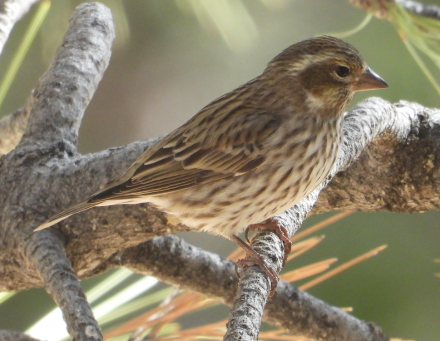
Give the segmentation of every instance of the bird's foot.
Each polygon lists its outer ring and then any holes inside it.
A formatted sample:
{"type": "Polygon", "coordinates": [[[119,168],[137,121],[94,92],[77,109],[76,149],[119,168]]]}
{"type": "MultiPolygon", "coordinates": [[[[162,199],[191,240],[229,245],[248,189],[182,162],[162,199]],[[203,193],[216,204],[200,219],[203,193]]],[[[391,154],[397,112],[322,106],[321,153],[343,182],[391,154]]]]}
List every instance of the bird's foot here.
{"type": "Polygon", "coordinates": [[[270,218],[260,223],[250,225],[246,228],[245,233],[245,237],[249,244],[250,242],[248,237],[249,231],[255,231],[256,229],[265,230],[269,230],[274,231],[277,235],[282,241],[284,245],[283,268],[285,264],[287,259],[287,258],[291,251],[291,242],[288,236],[287,231],[281,224],[274,219],[270,218]]]}
{"type": "Polygon", "coordinates": [[[274,293],[278,283],[279,277],[276,271],[266,263],[265,259],[260,255],[249,245],[238,237],[233,234],[232,240],[239,246],[244,249],[246,253],[251,259],[239,259],[236,263],[236,272],[238,277],[240,277],[238,272],[238,268],[242,268],[246,266],[256,265],[260,267],[268,277],[271,283],[271,288],[269,293],[269,297],[272,297],[274,293]]]}

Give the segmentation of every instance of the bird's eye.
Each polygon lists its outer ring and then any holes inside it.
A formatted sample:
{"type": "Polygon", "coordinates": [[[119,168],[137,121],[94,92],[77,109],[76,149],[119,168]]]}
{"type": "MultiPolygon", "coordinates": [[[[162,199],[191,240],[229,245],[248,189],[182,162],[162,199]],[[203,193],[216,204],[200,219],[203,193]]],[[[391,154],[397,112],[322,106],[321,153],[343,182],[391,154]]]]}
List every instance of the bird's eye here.
{"type": "Polygon", "coordinates": [[[347,76],[349,74],[350,70],[346,66],[340,65],[336,67],[335,71],[338,76],[343,78],[347,76]]]}

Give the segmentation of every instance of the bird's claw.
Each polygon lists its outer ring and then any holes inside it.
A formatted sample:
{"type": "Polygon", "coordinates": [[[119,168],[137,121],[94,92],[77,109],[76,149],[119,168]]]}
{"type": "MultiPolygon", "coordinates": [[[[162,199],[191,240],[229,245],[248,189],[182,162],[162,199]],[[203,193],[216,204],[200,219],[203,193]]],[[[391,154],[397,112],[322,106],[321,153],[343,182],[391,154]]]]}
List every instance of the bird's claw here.
{"type": "Polygon", "coordinates": [[[255,231],[256,229],[265,230],[270,230],[276,233],[277,235],[282,241],[284,245],[283,268],[287,260],[287,258],[291,251],[291,244],[290,239],[288,236],[286,228],[273,219],[269,219],[257,224],[253,224],[248,226],[245,231],[245,237],[248,243],[250,243],[248,236],[249,231],[255,231]]]}
{"type": "Polygon", "coordinates": [[[276,271],[266,263],[265,259],[254,250],[251,246],[247,244],[237,236],[233,235],[232,240],[239,246],[244,249],[246,253],[251,259],[239,259],[236,263],[235,270],[238,278],[241,278],[237,268],[242,268],[245,266],[250,266],[255,265],[259,266],[269,279],[271,283],[271,289],[270,287],[269,297],[272,297],[274,293],[278,283],[279,277],[276,271]]]}
{"type": "Polygon", "coordinates": [[[240,278],[240,274],[238,270],[239,268],[243,268],[245,266],[249,266],[256,265],[260,267],[260,268],[266,275],[269,279],[271,283],[271,287],[268,296],[269,298],[273,296],[275,292],[279,279],[277,272],[266,263],[263,257],[259,256],[258,259],[253,258],[251,259],[239,259],[236,263],[235,270],[238,278],[240,278]]]}

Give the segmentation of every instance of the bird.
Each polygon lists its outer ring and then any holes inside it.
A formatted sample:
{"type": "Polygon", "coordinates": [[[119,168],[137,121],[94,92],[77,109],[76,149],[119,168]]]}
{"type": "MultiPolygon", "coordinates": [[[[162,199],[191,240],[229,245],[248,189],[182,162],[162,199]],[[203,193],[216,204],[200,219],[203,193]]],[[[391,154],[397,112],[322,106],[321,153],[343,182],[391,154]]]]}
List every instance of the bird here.
{"type": "Polygon", "coordinates": [[[239,262],[240,266],[258,264],[269,278],[273,289],[278,280],[277,274],[251,246],[237,236],[241,233],[252,230],[265,229],[277,232],[284,244],[284,261],[290,251],[290,241],[283,227],[272,217],[290,208],[307,196],[327,177],[336,161],[343,136],[343,114],[355,92],[385,88],[389,85],[368,66],[356,48],[340,39],[329,36],[320,36],[298,42],[287,48],[271,60],[261,75],[208,104],[187,122],[164,137],[143,153],[121,177],[111,182],[84,201],[55,215],[38,227],[35,231],[45,229],[73,215],[96,206],[148,203],[193,229],[227,237],[244,249],[250,258],[239,262]]]}

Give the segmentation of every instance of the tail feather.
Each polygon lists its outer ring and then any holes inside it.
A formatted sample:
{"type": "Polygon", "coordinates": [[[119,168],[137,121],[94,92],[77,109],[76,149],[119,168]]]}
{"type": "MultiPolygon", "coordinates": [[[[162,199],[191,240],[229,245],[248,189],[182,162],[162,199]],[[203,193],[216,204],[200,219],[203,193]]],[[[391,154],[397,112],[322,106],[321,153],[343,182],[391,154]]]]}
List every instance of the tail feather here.
{"type": "Polygon", "coordinates": [[[35,229],[34,232],[37,231],[42,230],[56,224],[57,223],[75,214],[80,212],[85,211],[100,204],[102,202],[92,202],[84,201],[72,207],[53,216],[48,220],[35,229]]]}

